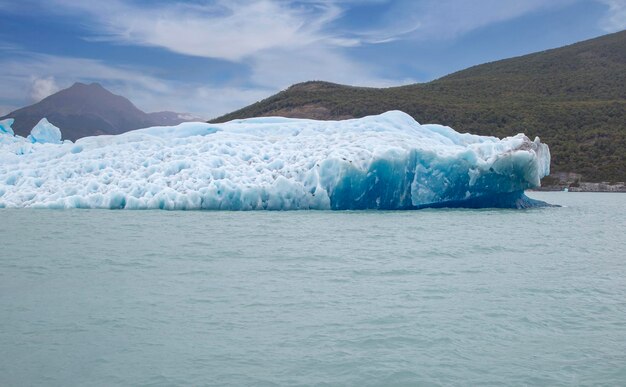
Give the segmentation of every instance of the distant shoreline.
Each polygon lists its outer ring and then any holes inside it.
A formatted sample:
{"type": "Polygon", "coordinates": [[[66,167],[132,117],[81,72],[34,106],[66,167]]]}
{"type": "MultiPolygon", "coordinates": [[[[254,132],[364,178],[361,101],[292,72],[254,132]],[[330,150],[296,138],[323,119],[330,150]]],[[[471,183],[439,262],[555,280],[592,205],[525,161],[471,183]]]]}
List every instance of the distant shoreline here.
{"type": "Polygon", "coordinates": [[[532,189],[532,191],[556,192],[560,191],[575,192],[611,192],[626,193],[626,184],[622,183],[610,184],[605,182],[599,183],[584,182],[580,182],[575,185],[547,185],[539,187],[532,189]]]}
{"type": "Polygon", "coordinates": [[[626,192],[626,183],[623,181],[606,181],[594,182],[584,181],[584,177],[581,173],[571,172],[556,172],[543,178],[541,183],[541,187],[536,188],[537,191],[562,191],[566,190],[569,192],[626,192]]]}

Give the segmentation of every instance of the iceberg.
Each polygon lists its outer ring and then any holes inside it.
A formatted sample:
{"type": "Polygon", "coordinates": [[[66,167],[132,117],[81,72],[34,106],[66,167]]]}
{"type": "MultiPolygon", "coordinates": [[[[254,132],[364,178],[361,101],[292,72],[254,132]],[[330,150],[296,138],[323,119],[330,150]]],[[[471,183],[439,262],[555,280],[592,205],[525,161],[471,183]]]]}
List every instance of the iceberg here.
{"type": "Polygon", "coordinates": [[[522,208],[548,205],[525,196],[524,190],[539,186],[541,178],[549,173],[550,155],[547,145],[520,134],[502,139],[461,133],[442,125],[421,125],[404,112],[391,111],[380,115],[342,121],[322,121],[273,117],[236,120],[221,124],[188,123],[172,126],[141,129],[114,136],[98,136],[82,138],[73,143],[60,141],[61,135],[42,119],[28,139],[14,137],[13,141],[0,141],[0,207],[201,210],[285,210],[308,209],[331,210],[403,210],[436,207],[487,207],[522,208]]]}
{"type": "Polygon", "coordinates": [[[5,135],[7,134],[12,136],[14,135],[14,131],[12,130],[12,126],[14,122],[14,119],[10,118],[8,119],[0,120],[0,135],[5,135]]]}
{"type": "Polygon", "coordinates": [[[61,133],[60,129],[52,124],[51,124],[45,117],[41,119],[31,131],[30,135],[27,138],[33,143],[54,143],[56,144],[61,143],[61,133]]]}

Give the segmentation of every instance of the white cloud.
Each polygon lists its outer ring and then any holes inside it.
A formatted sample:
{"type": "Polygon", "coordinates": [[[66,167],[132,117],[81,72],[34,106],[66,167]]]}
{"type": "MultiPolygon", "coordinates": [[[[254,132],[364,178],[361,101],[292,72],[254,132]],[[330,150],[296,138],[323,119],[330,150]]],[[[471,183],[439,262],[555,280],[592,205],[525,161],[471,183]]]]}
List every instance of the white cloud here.
{"type": "Polygon", "coordinates": [[[378,16],[378,23],[375,27],[351,32],[365,43],[384,43],[400,39],[435,40],[453,39],[464,34],[488,25],[514,19],[523,15],[543,9],[558,7],[574,2],[578,0],[552,0],[548,2],[544,0],[477,0],[469,1],[447,0],[424,0],[420,1],[405,1],[391,2],[387,11],[378,16]]]}
{"type": "MultiPolygon", "coordinates": [[[[354,47],[363,43],[363,39],[331,32],[329,25],[348,12],[352,1],[330,0],[314,0],[297,2],[268,0],[219,0],[201,5],[173,2],[138,6],[123,0],[110,0],[105,3],[89,0],[78,2],[71,0],[55,0],[56,7],[65,11],[82,13],[95,22],[90,23],[93,35],[89,39],[112,41],[127,44],[160,47],[176,53],[201,57],[223,59],[245,63],[251,67],[254,81],[266,86],[281,88],[294,82],[319,79],[370,86],[399,84],[391,79],[381,79],[373,74],[371,66],[351,59],[341,50],[346,47],[354,47]]],[[[380,0],[369,0],[370,3],[380,3],[380,0]]]]}
{"type": "Polygon", "coordinates": [[[284,88],[295,83],[312,80],[321,80],[358,86],[385,87],[397,85],[401,82],[392,77],[386,78],[375,75],[374,70],[365,64],[361,64],[326,46],[318,44],[296,50],[285,51],[271,50],[257,54],[252,64],[252,73],[251,78],[255,83],[269,87],[284,88]]]}
{"type": "MultiPolygon", "coordinates": [[[[390,86],[415,81],[386,73],[374,63],[365,63],[352,58],[344,48],[401,39],[451,39],[487,25],[512,19],[537,10],[569,3],[577,0],[478,0],[470,2],[447,0],[399,1],[370,0],[371,3],[388,3],[387,11],[376,16],[376,20],[359,30],[339,31],[340,18],[349,14],[351,6],[357,1],[325,0],[303,0],[298,2],[263,0],[220,0],[189,3],[175,2],[136,2],[129,0],[49,0],[45,2],[24,0],[11,5],[12,12],[40,7],[55,17],[66,15],[81,21],[86,30],[86,39],[112,42],[129,45],[159,47],[175,53],[199,57],[224,59],[241,63],[250,70],[237,81],[258,87],[200,85],[196,83],[161,79],[153,69],[113,66],[103,61],[82,58],[23,53],[0,59],[0,87],[24,98],[30,95],[39,97],[58,87],[66,87],[77,81],[98,81],[111,90],[127,97],[145,111],[168,110],[183,111],[210,118],[252,103],[294,83],[309,80],[324,80],[362,86],[390,86]],[[38,79],[36,88],[30,83],[38,79]]],[[[607,2],[618,16],[621,9],[610,4],[623,4],[623,0],[600,0],[607,2]]],[[[16,99],[0,98],[1,104],[14,105],[16,99]]]]}
{"type": "MultiPolygon", "coordinates": [[[[72,12],[88,16],[92,21],[93,39],[121,42],[127,44],[162,47],[173,52],[188,55],[237,61],[263,50],[293,48],[330,38],[322,33],[323,27],[341,14],[341,9],[330,2],[319,2],[295,6],[287,2],[263,0],[259,1],[239,0],[231,1],[219,0],[210,4],[160,3],[141,7],[119,0],[110,0],[106,2],[87,0],[78,2],[73,0],[56,0],[53,4],[57,11],[72,12]]],[[[352,43],[338,39],[335,43],[339,45],[352,43]]]]}
{"type": "Polygon", "coordinates": [[[32,78],[30,95],[33,101],[37,102],[60,90],[59,86],[56,83],[54,77],[51,76],[43,78],[34,77],[32,78]]]}
{"type": "Polygon", "coordinates": [[[237,0],[233,1],[218,0],[214,2],[193,5],[176,2],[138,5],[125,0],[94,1],[52,0],[43,4],[51,12],[64,13],[85,20],[91,34],[87,39],[104,40],[133,45],[157,46],[179,54],[237,61],[249,67],[251,76],[246,81],[260,86],[254,89],[235,86],[216,87],[209,85],[177,85],[187,91],[179,93],[173,83],[149,77],[137,69],[131,72],[96,61],[69,57],[69,64],[60,57],[41,57],[43,65],[37,65],[37,60],[30,61],[26,69],[19,70],[24,76],[28,72],[45,78],[52,74],[68,83],[71,76],[76,80],[87,78],[115,83],[117,88],[143,108],[181,110],[211,116],[222,114],[268,96],[293,83],[315,79],[367,86],[391,86],[400,82],[375,75],[372,65],[354,60],[342,52],[341,48],[359,44],[358,40],[333,34],[327,31],[328,24],[339,18],[344,10],[345,3],[327,0],[305,1],[295,5],[289,2],[264,0],[258,1],[237,0]],[[164,106],[167,97],[171,105],[164,106]]]}
{"type": "Polygon", "coordinates": [[[601,22],[601,27],[604,31],[609,32],[615,32],[620,31],[626,29],[626,0],[599,0],[603,3],[606,4],[609,8],[607,15],[601,22]]]}
{"type": "MultiPolygon", "coordinates": [[[[488,0],[460,1],[456,0],[384,1],[305,0],[297,2],[273,0],[221,0],[199,3],[165,2],[138,5],[127,0],[109,0],[105,2],[97,0],[52,0],[45,3],[51,12],[69,13],[88,18],[92,35],[88,39],[110,41],[134,45],[161,47],[176,53],[194,56],[239,61],[269,50],[296,50],[316,43],[339,49],[364,44],[383,43],[403,38],[412,39],[449,39],[490,24],[509,20],[540,9],[561,6],[578,0],[488,0]],[[349,13],[354,3],[387,3],[387,10],[377,15],[365,28],[347,31],[331,30],[332,23],[349,13]]],[[[623,3],[623,0],[599,0],[612,3],[623,3]]]]}
{"type": "Polygon", "coordinates": [[[279,89],[266,87],[250,88],[227,86],[210,86],[164,80],[150,75],[146,68],[126,68],[111,66],[92,59],[56,56],[21,52],[13,56],[0,59],[0,90],[10,90],[11,92],[0,97],[0,109],[4,115],[18,106],[22,107],[62,89],[70,86],[75,82],[99,82],[114,93],[127,97],[141,109],[147,112],[169,110],[190,113],[200,117],[212,118],[239,108],[268,96],[279,89]]]}
{"type": "Polygon", "coordinates": [[[172,82],[166,92],[157,94],[144,89],[139,89],[122,85],[110,89],[128,98],[144,111],[151,112],[167,110],[182,113],[188,113],[209,120],[238,109],[265,98],[279,90],[273,89],[236,87],[232,86],[200,86],[193,84],[184,84],[172,82]]]}
{"type": "Polygon", "coordinates": [[[0,117],[5,115],[13,111],[18,109],[18,107],[13,105],[0,105],[0,117]]]}
{"type": "MultiPolygon", "coordinates": [[[[98,81],[123,82],[157,92],[167,89],[166,85],[159,79],[145,74],[141,69],[127,69],[108,65],[101,61],[92,59],[59,56],[43,54],[20,52],[0,60],[0,67],[4,70],[0,74],[0,79],[4,82],[27,82],[31,83],[33,79],[44,79],[53,78],[55,84],[62,88],[70,85],[76,81],[98,81]]],[[[16,90],[23,90],[22,86],[16,90]]]]}
{"type": "Polygon", "coordinates": [[[90,20],[92,39],[111,41],[127,44],[160,47],[179,54],[241,62],[250,66],[253,82],[272,88],[282,88],[296,82],[317,79],[366,86],[388,86],[400,84],[400,80],[391,75],[381,77],[374,64],[360,62],[352,58],[342,49],[367,44],[378,44],[400,39],[430,40],[435,39],[450,39],[487,25],[512,19],[543,8],[560,6],[577,0],[524,0],[479,0],[468,2],[449,0],[397,1],[370,1],[370,3],[387,3],[387,10],[362,29],[341,32],[334,23],[348,14],[355,1],[330,0],[311,0],[298,2],[263,0],[218,0],[211,2],[189,4],[176,2],[144,4],[140,5],[124,0],[95,1],[53,0],[55,9],[82,15],[90,20]]]}

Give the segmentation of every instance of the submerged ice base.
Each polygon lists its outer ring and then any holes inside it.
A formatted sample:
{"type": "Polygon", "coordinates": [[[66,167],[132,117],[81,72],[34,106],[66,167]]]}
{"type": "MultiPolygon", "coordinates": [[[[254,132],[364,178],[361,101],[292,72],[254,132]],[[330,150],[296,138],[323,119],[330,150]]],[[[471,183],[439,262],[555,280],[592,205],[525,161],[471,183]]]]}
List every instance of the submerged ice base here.
{"type": "Polygon", "coordinates": [[[459,133],[442,125],[420,125],[404,112],[392,111],[379,115],[343,121],[321,121],[272,117],[237,120],[222,124],[186,123],[177,126],[146,128],[115,136],[86,137],[77,141],[60,143],[60,137],[52,136],[47,143],[33,142],[10,134],[8,130],[0,134],[0,207],[167,209],[261,210],[326,209],[340,210],[377,209],[391,210],[436,207],[485,207],[524,208],[546,205],[524,196],[524,189],[539,187],[542,176],[549,174],[550,154],[547,145],[521,134],[503,139],[459,133]]]}

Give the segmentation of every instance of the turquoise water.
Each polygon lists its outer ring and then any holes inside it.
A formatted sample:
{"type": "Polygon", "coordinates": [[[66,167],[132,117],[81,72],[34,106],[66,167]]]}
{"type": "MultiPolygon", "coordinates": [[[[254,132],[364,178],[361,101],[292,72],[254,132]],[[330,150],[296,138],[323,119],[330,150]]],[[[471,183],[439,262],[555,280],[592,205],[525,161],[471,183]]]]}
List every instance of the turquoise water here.
{"type": "Polygon", "coordinates": [[[566,206],[527,210],[428,210],[405,212],[197,212],[74,210],[0,210],[0,385],[474,385],[625,385],[626,377],[626,194],[530,193],[535,198],[566,206]]]}

